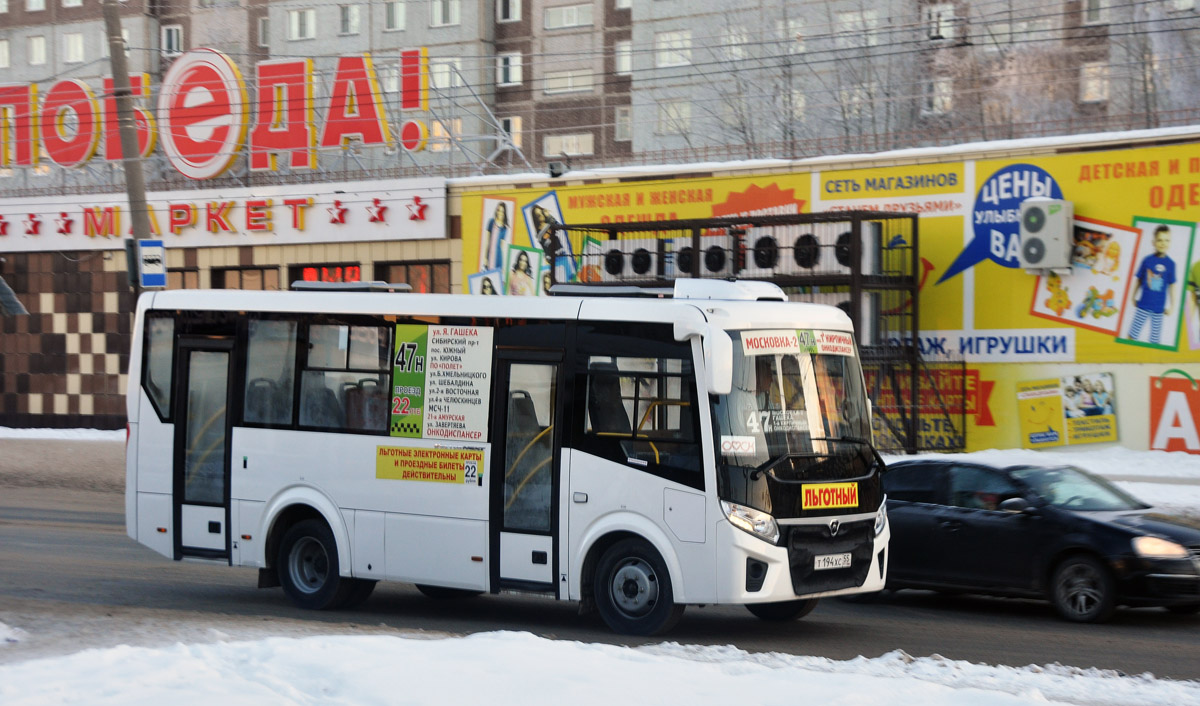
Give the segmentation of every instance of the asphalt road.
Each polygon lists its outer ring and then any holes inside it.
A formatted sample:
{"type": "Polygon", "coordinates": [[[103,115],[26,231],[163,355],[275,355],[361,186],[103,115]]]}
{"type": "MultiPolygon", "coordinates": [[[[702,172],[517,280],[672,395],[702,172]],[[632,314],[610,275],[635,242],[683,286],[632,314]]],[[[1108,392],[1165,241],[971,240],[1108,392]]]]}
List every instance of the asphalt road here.
{"type": "MultiPolygon", "coordinates": [[[[52,480],[39,484],[36,473],[13,471],[12,440],[0,441],[0,622],[27,632],[18,643],[0,647],[0,663],[120,644],[157,645],[218,639],[329,633],[463,634],[499,630],[521,630],[552,638],[634,645],[660,641],[612,635],[595,616],[580,617],[572,603],[514,594],[447,601],[430,600],[406,584],[383,584],[359,610],[333,613],[308,612],[291,607],[279,589],[257,589],[255,570],[170,561],[135,543],[125,535],[119,469],[76,484],[53,458],[56,453],[87,459],[94,470],[112,463],[112,450],[98,451],[76,442],[38,453],[22,470],[41,464],[59,469],[42,475],[52,480]]],[[[1012,666],[1060,664],[1182,679],[1200,679],[1200,616],[1178,616],[1159,609],[1120,610],[1108,625],[1076,625],[1057,620],[1048,604],[1034,601],[945,596],[929,592],[905,591],[866,604],[827,600],[803,620],[788,624],[764,623],[738,607],[689,608],[680,624],[664,639],[682,643],[735,646],[752,652],[780,652],[846,659],[901,650],[913,656],[941,655],[953,659],[1012,666]]]]}

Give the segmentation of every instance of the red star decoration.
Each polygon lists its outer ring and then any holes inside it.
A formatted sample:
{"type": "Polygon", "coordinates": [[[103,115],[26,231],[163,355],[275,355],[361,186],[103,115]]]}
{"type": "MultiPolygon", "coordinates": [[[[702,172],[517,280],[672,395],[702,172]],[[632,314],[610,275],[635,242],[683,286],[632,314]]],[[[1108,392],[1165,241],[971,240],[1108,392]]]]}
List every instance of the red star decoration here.
{"type": "Polygon", "coordinates": [[[369,215],[369,222],[376,223],[385,223],[385,214],[388,207],[381,204],[381,200],[378,198],[373,198],[373,206],[368,206],[367,208],[369,215]]]}
{"type": "Polygon", "coordinates": [[[39,235],[41,222],[36,214],[29,214],[28,218],[25,222],[25,235],[39,235]]]}
{"type": "Polygon", "coordinates": [[[327,209],[330,215],[330,223],[335,224],[346,224],[346,219],[347,209],[343,207],[340,200],[334,200],[332,208],[327,209]]]}
{"type": "Polygon", "coordinates": [[[406,205],[409,212],[409,220],[425,221],[425,211],[429,205],[422,202],[421,197],[414,195],[412,203],[406,205]]]}
{"type": "Polygon", "coordinates": [[[73,219],[70,218],[66,212],[62,212],[56,221],[57,228],[56,232],[59,234],[66,235],[70,234],[72,230],[73,219]]]}
{"type": "Polygon", "coordinates": [[[8,234],[7,232],[9,223],[6,221],[2,215],[0,215],[0,236],[7,236],[8,234]]]}

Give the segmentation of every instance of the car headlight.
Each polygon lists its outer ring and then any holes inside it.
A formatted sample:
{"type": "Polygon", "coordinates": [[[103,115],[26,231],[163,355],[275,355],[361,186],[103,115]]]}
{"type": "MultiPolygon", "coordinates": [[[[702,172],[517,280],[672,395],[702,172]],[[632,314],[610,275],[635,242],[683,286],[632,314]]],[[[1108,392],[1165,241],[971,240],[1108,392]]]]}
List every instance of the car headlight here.
{"type": "Polygon", "coordinates": [[[779,535],[777,523],[771,515],[755,509],[726,501],[721,501],[721,506],[731,524],[740,529],[773,544],[777,542],[779,535]]]}
{"type": "Polygon", "coordinates": [[[887,525],[886,496],[885,496],[875,517],[874,530],[874,535],[878,536],[883,532],[887,525]]]}
{"type": "Polygon", "coordinates": [[[1162,538],[1150,536],[1139,536],[1132,540],[1133,549],[1140,557],[1181,559],[1189,557],[1189,553],[1186,548],[1179,544],[1162,538]]]}

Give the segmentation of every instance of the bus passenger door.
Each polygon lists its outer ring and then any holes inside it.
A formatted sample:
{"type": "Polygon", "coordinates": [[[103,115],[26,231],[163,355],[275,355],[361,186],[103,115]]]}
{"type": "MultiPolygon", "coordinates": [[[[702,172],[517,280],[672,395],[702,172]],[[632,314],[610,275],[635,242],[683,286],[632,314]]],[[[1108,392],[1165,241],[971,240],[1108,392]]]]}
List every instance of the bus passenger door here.
{"type": "Polygon", "coordinates": [[[173,506],[176,557],[229,558],[229,415],[231,392],[233,339],[182,337],[179,347],[177,380],[182,393],[176,396],[176,410],[173,506]]]}
{"type": "Polygon", "coordinates": [[[555,591],[558,508],[557,503],[561,454],[560,393],[561,353],[503,352],[499,354],[495,384],[495,399],[507,401],[496,405],[493,421],[493,445],[490,517],[491,584],[494,590],[505,588],[545,591],[555,591]]]}

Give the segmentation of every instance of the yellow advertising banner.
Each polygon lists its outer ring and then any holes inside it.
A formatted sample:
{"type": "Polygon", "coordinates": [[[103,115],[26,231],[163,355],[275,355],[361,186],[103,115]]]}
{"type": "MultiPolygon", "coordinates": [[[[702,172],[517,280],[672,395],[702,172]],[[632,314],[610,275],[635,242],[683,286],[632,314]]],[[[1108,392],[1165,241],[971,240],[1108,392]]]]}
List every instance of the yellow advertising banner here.
{"type": "MultiPolygon", "coordinates": [[[[707,177],[685,176],[662,180],[606,183],[534,189],[506,189],[484,194],[468,193],[462,197],[463,269],[467,292],[479,294],[545,295],[545,286],[528,287],[529,280],[544,286],[550,280],[540,257],[531,256],[546,251],[546,245],[536,237],[549,222],[569,224],[621,223],[757,215],[785,215],[809,212],[810,173],[747,177],[707,177]]],[[[568,250],[564,254],[578,257],[569,242],[555,244],[568,250]]],[[[560,282],[574,278],[577,273],[572,270],[560,274],[560,282]]]]}
{"type": "Polygon", "coordinates": [[[438,448],[378,446],[376,457],[376,478],[383,479],[474,485],[481,485],[485,467],[483,450],[455,448],[438,448]]]}

